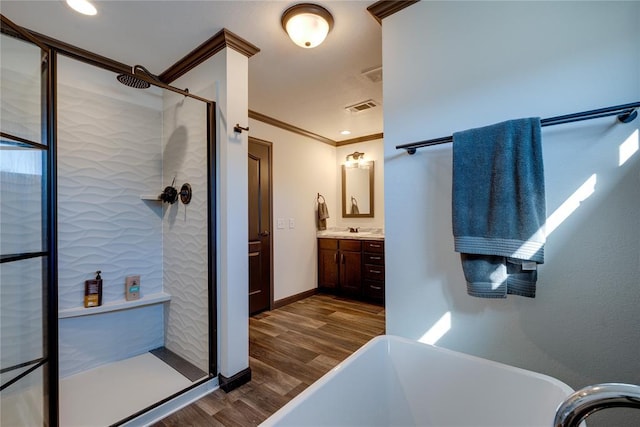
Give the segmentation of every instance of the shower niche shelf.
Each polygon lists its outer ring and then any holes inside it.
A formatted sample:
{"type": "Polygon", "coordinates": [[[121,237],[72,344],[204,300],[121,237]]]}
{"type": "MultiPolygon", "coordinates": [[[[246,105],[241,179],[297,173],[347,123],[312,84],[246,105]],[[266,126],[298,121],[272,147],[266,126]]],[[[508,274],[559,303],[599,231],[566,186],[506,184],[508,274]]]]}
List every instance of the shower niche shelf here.
{"type": "Polygon", "coordinates": [[[170,301],[171,295],[161,292],[142,296],[140,299],[131,301],[122,300],[105,303],[101,306],[89,308],[79,307],[59,310],[58,315],[59,319],[76,317],[92,315],[129,309],[139,307],[164,303],[170,301]]]}

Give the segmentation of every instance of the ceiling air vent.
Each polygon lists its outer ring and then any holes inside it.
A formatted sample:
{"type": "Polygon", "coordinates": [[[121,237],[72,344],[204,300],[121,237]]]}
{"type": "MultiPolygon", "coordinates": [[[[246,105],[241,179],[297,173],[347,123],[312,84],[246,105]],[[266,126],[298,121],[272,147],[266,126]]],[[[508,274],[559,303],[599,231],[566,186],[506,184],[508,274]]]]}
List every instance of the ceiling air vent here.
{"type": "Polygon", "coordinates": [[[369,100],[363,101],[353,105],[345,107],[345,109],[353,113],[356,113],[371,109],[372,108],[376,107],[380,104],[370,99],[369,100]]]}
{"type": "Polygon", "coordinates": [[[361,73],[361,76],[366,79],[373,83],[377,83],[382,82],[382,67],[380,66],[378,67],[371,68],[367,70],[366,70],[361,73]]]}

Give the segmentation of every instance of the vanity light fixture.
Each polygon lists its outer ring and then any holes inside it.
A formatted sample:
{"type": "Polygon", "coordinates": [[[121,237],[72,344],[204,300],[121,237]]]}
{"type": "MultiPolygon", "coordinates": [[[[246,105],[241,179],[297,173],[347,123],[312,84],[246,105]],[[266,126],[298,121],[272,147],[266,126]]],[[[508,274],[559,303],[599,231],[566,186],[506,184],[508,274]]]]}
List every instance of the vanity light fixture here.
{"type": "Polygon", "coordinates": [[[357,152],[356,150],[356,152],[349,154],[346,156],[346,160],[349,161],[350,156],[353,160],[357,161],[363,159],[365,153],[357,152]]]}
{"type": "Polygon", "coordinates": [[[346,158],[346,166],[356,168],[360,167],[361,164],[364,163],[364,155],[365,153],[355,151],[355,152],[347,155],[346,158]]]}
{"type": "Polygon", "coordinates": [[[323,7],[315,4],[307,3],[300,3],[289,8],[282,14],[281,23],[283,28],[295,44],[304,48],[312,48],[321,44],[324,40],[332,28],[334,23],[333,17],[329,11],[323,7]]]}
{"type": "Polygon", "coordinates": [[[75,11],[84,15],[92,16],[97,14],[97,10],[95,6],[88,0],[66,0],[67,5],[75,11]]]}

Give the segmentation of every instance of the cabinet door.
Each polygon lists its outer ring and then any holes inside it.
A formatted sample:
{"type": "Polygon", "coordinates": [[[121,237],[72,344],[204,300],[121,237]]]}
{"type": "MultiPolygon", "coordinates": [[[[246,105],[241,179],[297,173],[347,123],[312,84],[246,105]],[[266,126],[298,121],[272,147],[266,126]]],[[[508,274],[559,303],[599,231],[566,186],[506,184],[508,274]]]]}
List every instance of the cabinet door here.
{"type": "Polygon", "coordinates": [[[379,303],[384,303],[385,290],[384,289],[384,282],[364,279],[363,284],[363,295],[367,298],[379,303]]]}
{"type": "Polygon", "coordinates": [[[339,254],[337,250],[333,249],[319,249],[318,254],[318,287],[325,288],[335,289],[338,287],[339,273],[339,254]]]}
{"type": "Polygon", "coordinates": [[[341,251],[340,256],[341,260],[340,269],[340,287],[343,291],[354,294],[359,294],[361,290],[361,283],[362,259],[361,252],[357,252],[341,251]]]}

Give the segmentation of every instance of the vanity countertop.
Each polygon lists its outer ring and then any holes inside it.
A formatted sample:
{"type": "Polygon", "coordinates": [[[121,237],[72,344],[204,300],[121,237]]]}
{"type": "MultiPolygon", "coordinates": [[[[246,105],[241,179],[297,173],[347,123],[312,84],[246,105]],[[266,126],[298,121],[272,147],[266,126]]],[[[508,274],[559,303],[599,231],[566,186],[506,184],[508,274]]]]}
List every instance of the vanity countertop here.
{"type": "Polygon", "coordinates": [[[317,238],[349,239],[362,240],[371,240],[384,241],[384,233],[379,229],[373,229],[367,230],[363,229],[356,232],[351,232],[347,229],[348,230],[340,229],[333,230],[329,230],[317,231],[317,238]]]}

